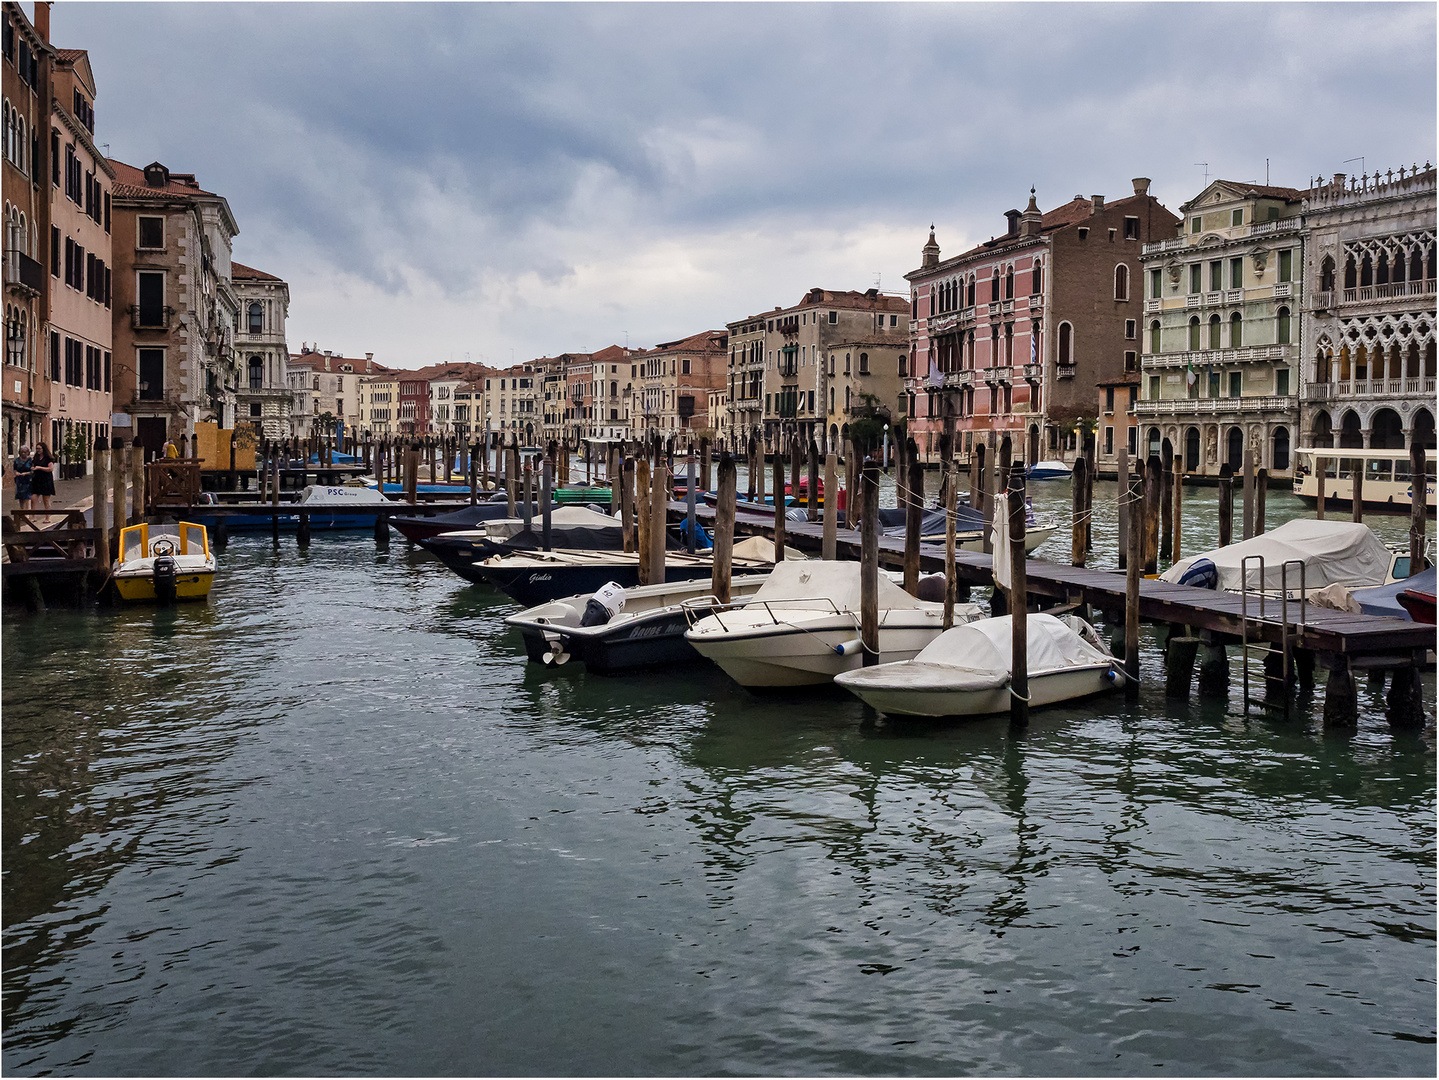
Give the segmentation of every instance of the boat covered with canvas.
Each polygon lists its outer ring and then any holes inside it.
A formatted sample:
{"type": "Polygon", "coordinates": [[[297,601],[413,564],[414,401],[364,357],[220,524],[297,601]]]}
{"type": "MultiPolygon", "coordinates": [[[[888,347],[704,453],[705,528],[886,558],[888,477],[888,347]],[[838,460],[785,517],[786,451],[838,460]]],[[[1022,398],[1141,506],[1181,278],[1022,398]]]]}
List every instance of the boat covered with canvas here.
{"type": "MultiPolygon", "coordinates": [[[[422,540],[448,532],[470,529],[484,522],[513,517],[509,511],[507,495],[500,493],[485,501],[450,512],[427,517],[415,513],[389,518],[389,524],[411,541],[417,543],[422,540]]],[[[534,517],[538,518],[542,513],[540,505],[536,502],[532,507],[534,517]]],[[[559,509],[558,503],[551,505],[552,512],[559,509]]]]}
{"type": "Polygon", "coordinates": [[[1225,591],[1274,591],[1284,587],[1293,593],[1301,588],[1299,564],[1303,566],[1303,587],[1307,592],[1338,584],[1352,588],[1379,585],[1407,573],[1407,554],[1399,566],[1399,555],[1388,548],[1371,529],[1361,523],[1328,520],[1296,519],[1255,537],[1180,560],[1159,576],[1164,581],[1183,584],[1196,584],[1225,591]]]}
{"type": "MultiPolygon", "coordinates": [[[[697,622],[685,635],[699,653],[715,662],[738,683],[749,688],[784,688],[829,684],[837,673],[859,667],[863,659],[860,632],[861,568],[858,562],[814,561],[786,562],[777,565],[752,599],[743,605],[716,612],[697,622]]],[[[882,662],[910,659],[943,629],[943,604],[918,600],[881,574],[878,578],[879,657],[882,662]]],[[[982,609],[972,604],[956,605],[955,619],[967,621],[980,617],[982,609]]]]}
{"type": "MultiPolygon", "coordinates": [[[[1013,616],[974,620],[942,633],[910,660],[847,671],[836,676],[834,681],[882,713],[931,717],[984,715],[1009,711],[1011,701],[1013,616]]],[[[1119,664],[1090,625],[1077,617],[1030,613],[1025,617],[1029,705],[1033,708],[1082,698],[1124,685],[1125,678],[1119,664]]]]}
{"type": "Polygon", "coordinates": [[[1073,472],[1072,466],[1064,462],[1052,460],[1034,462],[1026,468],[1025,473],[1027,479],[1031,481],[1042,481],[1067,479],[1071,477],[1073,472]]]}

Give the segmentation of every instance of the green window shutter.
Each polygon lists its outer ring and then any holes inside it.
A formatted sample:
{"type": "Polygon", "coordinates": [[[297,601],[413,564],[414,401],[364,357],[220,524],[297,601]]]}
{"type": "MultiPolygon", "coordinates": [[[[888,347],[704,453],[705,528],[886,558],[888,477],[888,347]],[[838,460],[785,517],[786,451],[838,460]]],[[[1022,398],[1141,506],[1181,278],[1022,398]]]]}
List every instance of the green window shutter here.
{"type": "Polygon", "coordinates": [[[1230,287],[1236,289],[1242,287],[1243,283],[1243,258],[1235,258],[1231,260],[1230,283],[1230,287]]]}
{"type": "Polygon", "coordinates": [[[1284,250],[1279,253],[1278,271],[1278,280],[1281,282],[1288,282],[1292,281],[1292,251],[1288,250],[1284,250]]]}

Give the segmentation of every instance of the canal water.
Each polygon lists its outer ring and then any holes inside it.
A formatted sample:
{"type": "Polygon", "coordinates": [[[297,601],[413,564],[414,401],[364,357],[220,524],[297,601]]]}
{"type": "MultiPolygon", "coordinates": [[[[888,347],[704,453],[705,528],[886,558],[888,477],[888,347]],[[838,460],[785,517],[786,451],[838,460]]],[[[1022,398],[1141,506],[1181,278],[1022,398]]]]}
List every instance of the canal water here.
{"type": "MultiPolygon", "coordinates": [[[[1146,639],[1140,702],[1113,697],[1038,713],[1022,736],[1002,718],[966,723],[893,723],[838,694],[758,698],[702,665],[620,680],[526,666],[503,598],[462,581],[397,538],[383,555],[366,535],[318,535],[307,553],[257,537],[232,539],[207,606],[7,615],[3,627],[3,1066],[9,1074],[668,1074],[1433,1075],[1435,1070],[1435,737],[1389,733],[1377,689],[1361,685],[1361,727],[1350,736],[1324,734],[1307,699],[1289,722],[1214,705],[1166,703],[1154,643],[1146,639]]],[[[1213,542],[1213,490],[1188,496],[1186,550],[1213,542]]],[[[1114,485],[1095,491],[1098,561],[1112,565],[1114,485]]],[[[1035,486],[1039,508],[1067,506],[1068,484],[1035,486]]],[[[1289,496],[1270,496],[1271,523],[1298,511],[1289,496]]],[[[1398,540],[1407,522],[1375,519],[1384,534],[1398,540]]],[[[1067,556],[1066,532],[1038,553],[1067,556]]]]}

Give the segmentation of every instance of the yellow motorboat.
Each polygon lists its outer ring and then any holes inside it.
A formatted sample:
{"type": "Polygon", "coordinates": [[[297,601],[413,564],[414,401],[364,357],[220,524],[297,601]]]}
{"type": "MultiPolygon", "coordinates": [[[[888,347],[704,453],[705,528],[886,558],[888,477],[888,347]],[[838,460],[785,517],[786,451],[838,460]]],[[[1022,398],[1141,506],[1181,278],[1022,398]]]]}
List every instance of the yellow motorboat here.
{"type": "Polygon", "coordinates": [[[215,560],[208,546],[208,535],[204,525],[182,522],[175,528],[151,528],[145,523],[125,528],[121,531],[120,557],[114,564],[112,575],[118,594],[124,601],[172,603],[178,600],[203,600],[207,598],[213,581],[215,560]]]}

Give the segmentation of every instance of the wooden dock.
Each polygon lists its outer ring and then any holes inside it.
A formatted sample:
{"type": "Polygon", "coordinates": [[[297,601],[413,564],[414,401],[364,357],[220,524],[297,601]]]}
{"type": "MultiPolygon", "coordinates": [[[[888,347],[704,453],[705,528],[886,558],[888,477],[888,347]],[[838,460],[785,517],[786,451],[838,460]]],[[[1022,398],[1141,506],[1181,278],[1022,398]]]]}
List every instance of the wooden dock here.
{"type": "MultiPolygon", "coordinates": [[[[1386,671],[1395,672],[1394,685],[1411,687],[1390,700],[1390,720],[1404,725],[1397,713],[1425,720],[1422,704],[1406,697],[1417,683],[1411,678],[1437,644],[1435,626],[1330,609],[1308,602],[1288,601],[1286,613],[1274,597],[1266,598],[1262,611],[1254,594],[1246,600],[1239,595],[1144,578],[1139,583],[1139,613],[1141,620],[1167,627],[1166,650],[1173,639],[1194,644],[1171,665],[1186,664],[1192,673],[1199,646],[1208,650],[1200,674],[1200,694],[1205,695],[1205,667],[1209,668],[1211,693],[1228,692],[1226,648],[1246,642],[1267,647],[1266,670],[1283,669],[1281,686],[1265,686],[1277,702],[1297,685],[1312,683],[1315,658],[1320,658],[1331,673],[1324,715],[1328,726],[1347,727],[1358,721],[1352,685],[1356,671],[1381,679],[1386,671]],[[1222,666],[1222,678],[1213,675],[1222,666]]],[[[1126,580],[1122,573],[1056,563],[1033,557],[1026,560],[1027,591],[1046,606],[1081,606],[1099,610],[1121,623],[1126,603],[1126,580]]],[[[960,551],[955,558],[957,580],[969,587],[993,587],[992,561],[990,555],[960,551]]],[[[823,522],[785,520],[785,544],[811,553],[822,550],[823,522]]],[[[774,536],[773,514],[736,510],[736,533],[774,536]]],[[[883,535],[879,540],[881,564],[898,568],[904,565],[904,538],[883,535]]],[[[857,530],[837,529],[837,557],[859,559],[861,537],[857,530]]],[[[937,544],[920,544],[920,568],[931,573],[944,571],[944,548],[937,544]]],[[[714,508],[699,504],[695,514],[705,526],[713,526],[714,508]]],[[[669,503],[670,519],[682,519],[688,510],[684,502],[669,503]]],[[[1187,672],[1182,685],[1187,695],[1187,672]]]]}

